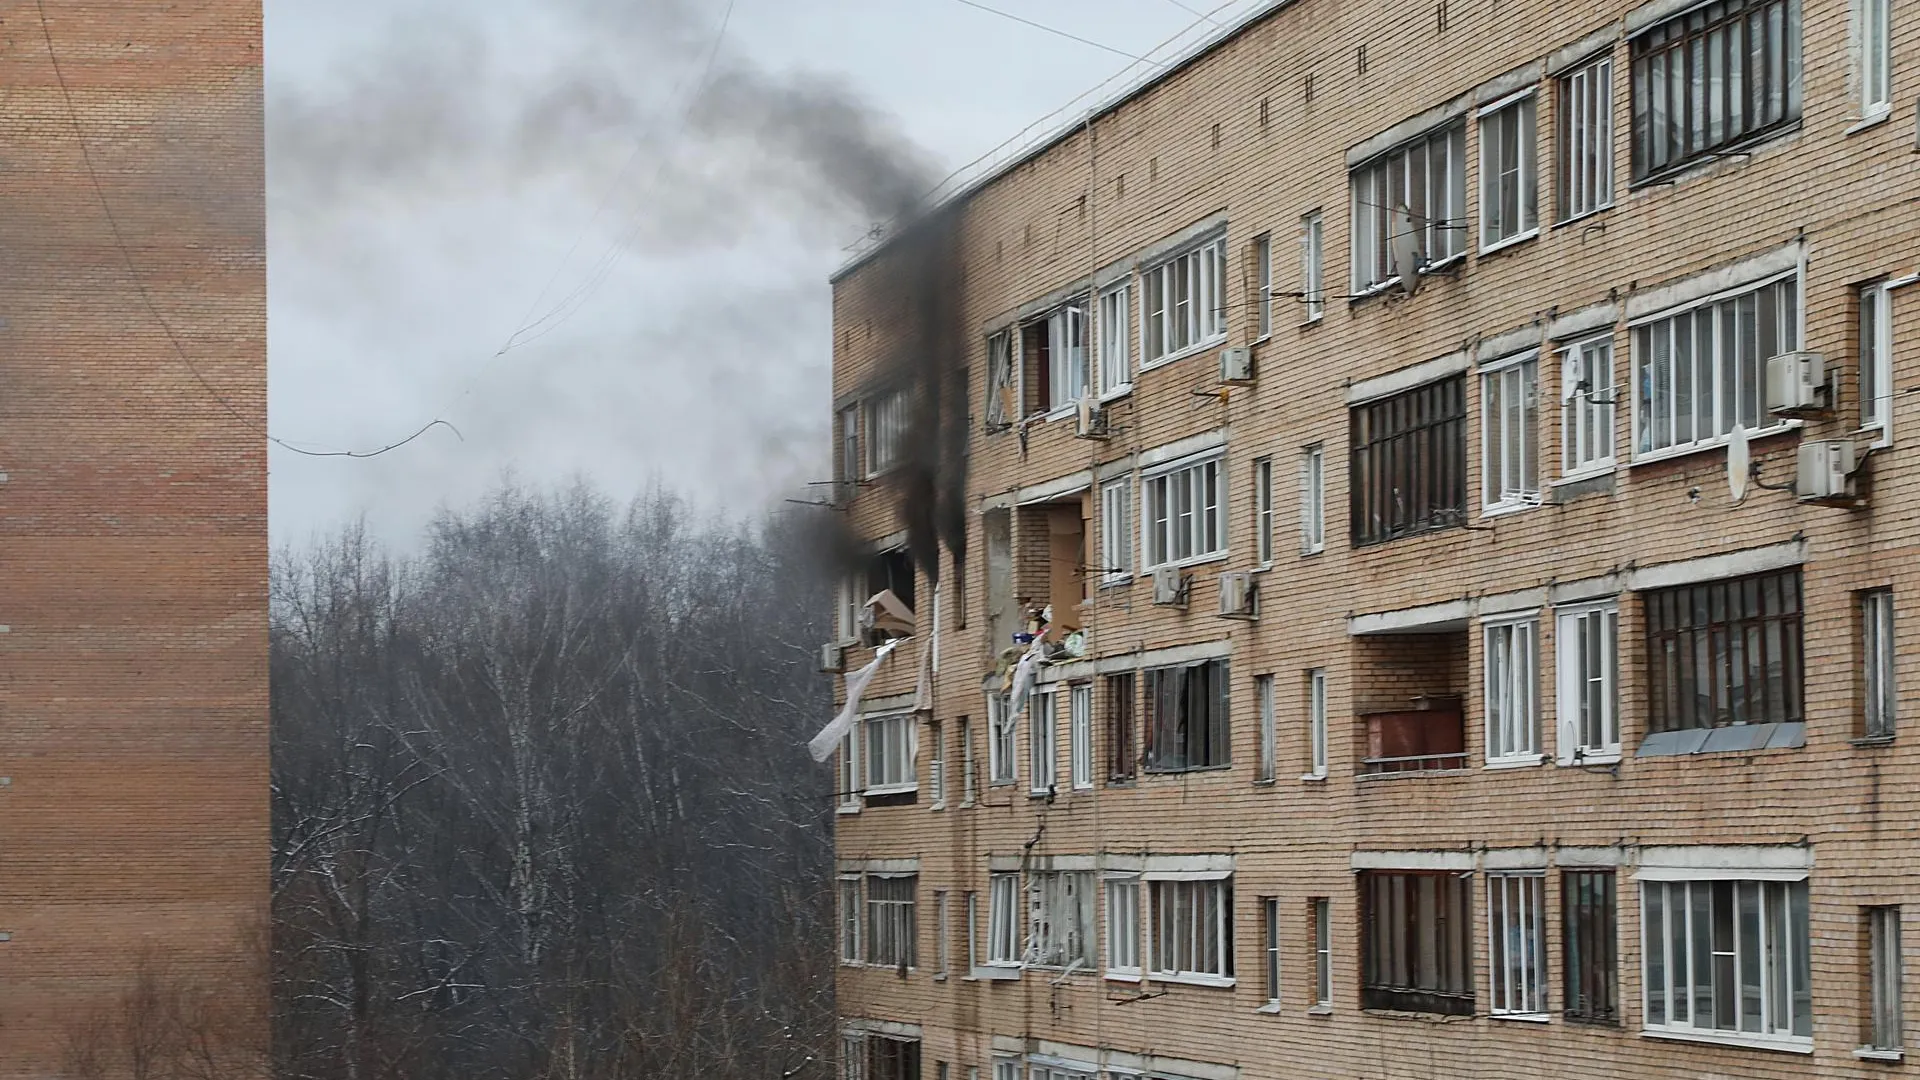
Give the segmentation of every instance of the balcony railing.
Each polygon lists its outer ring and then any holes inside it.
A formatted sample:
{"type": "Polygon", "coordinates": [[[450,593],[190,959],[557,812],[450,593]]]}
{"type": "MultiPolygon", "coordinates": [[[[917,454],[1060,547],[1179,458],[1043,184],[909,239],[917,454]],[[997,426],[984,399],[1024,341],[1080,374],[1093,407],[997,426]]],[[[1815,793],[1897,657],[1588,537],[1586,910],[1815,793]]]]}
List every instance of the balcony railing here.
{"type": "Polygon", "coordinates": [[[1397,757],[1370,757],[1362,760],[1363,773],[1372,775],[1414,772],[1433,772],[1466,769],[1466,752],[1453,752],[1397,757]]]}

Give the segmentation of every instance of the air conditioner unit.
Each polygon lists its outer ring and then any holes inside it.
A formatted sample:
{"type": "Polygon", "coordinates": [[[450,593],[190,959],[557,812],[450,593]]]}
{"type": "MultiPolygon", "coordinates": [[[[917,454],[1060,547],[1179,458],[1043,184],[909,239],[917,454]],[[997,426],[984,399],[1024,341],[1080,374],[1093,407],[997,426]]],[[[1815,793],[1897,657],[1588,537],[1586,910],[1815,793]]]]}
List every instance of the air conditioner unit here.
{"type": "Polygon", "coordinates": [[[1800,500],[1806,502],[1840,501],[1851,502],[1853,498],[1853,486],[1851,476],[1855,469],[1855,450],[1852,442],[1845,440],[1808,440],[1801,443],[1798,452],[1795,492],[1800,500]]]}
{"type": "Polygon", "coordinates": [[[1153,601],[1155,605],[1186,607],[1189,580],[1186,574],[1174,567],[1163,567],[1153,570],[1153,601]]]}
{"type": "Polygon", "coordinates": [[[821,645],[819,663],[819,671],[826,673],[839,673],[845,671],[845,646],[833,643],[821,645]]]}
{"type": "Polygon", "coordinates": [[[1253,369],[1251,348],[1242,346],[1223,348],[1219,354],[1219,379],[1225,383],[1244,383],[1253,381],[1253,369]]]}
{"type": "Polygon", "coordinates": [[[1078,403],[1075,432],[1076,437],[1084,439],[1105,439],[1109,436],[1106,412],[1092,396],[1081,397],[1078,403]]]}
{"type": "Polygon", "coordinates": [[[1257,586],[1253,573],[1246,571],[1223,572],[1219,578],[1219,616],[1223,618],[1250,620],[1257,618],[1257,586]]]}
{"type": "Polygon", "coordinates": [[[1792,416],[1819,411],[1826,407],[1827,385],[1824,359],[1820,354],[1806,351],[1781,353],[1768,359],[1766,366],[1766,394],[1768,411],[1776,415],[1792,416]]]}

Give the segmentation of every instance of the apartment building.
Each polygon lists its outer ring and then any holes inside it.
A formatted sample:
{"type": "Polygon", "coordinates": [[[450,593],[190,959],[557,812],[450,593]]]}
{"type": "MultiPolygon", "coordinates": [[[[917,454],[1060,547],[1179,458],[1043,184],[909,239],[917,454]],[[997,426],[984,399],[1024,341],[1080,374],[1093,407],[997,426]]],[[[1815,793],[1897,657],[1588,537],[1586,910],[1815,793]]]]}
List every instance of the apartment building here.
{"type": "Polygon", "coordinates": [[[0,3],[0,67],[7,85],[0,125],[0,585],[0,1078],[207,1074],[263,1047],[268,849],[265,264],[260,2],[211,0],[185,5],[107,0],[0,3]],[[188,1069],[172,1054],[191,1035],[200,1058],[188,1069]]]}
{"type": "Polygon", "coordinates": [[[914,430],[885,362],[900,255],[884,243],[843,269],[834,285],[836,449],[848,517],[873,559],[848,585],[825,668],[860,672],[889,639],[836,760],[843,1069],[845,1080],[1252,1080],[1267,1077],[1877,1077],[1901,1072],[1916,999],[1903,957],[1920,951],[1911,621],[1900,616],[1920,585],[1920,470],[1910,459],[1920,385],[1920,13],[1890,0],[1674,0],[1598,4],[1292,0],[1272,5],[953,197],[967,357],[967,554],[904,551],[902,487],[887,482],[914,430]]]}

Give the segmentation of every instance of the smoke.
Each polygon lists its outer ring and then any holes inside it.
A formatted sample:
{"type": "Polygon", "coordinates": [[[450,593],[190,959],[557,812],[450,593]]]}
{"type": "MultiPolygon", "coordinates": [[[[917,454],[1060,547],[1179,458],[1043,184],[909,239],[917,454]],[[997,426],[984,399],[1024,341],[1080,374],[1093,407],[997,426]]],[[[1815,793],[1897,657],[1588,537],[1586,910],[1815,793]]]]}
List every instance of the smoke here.
{"type": "MultiPolygon", "coordinates": [[[[320,246],[369,206],[415,213],[496,192],[559,192],[580,203],[598,203],[612,189],[610,221],[628,255],[662,262],[764,249],[780,241],[820,247],[892,222],[881,287],[890,321],[876,327],[885,346],[870,392],[903,391],[912,403],[909,436],[889,485],[920,568],[937,579],[942,546],[964,557],[966,401],[957,229],[952,214],[927,213],[922,201],[939,177],[932,157],[842,80],[815,73],[766,70],[725,49],[713,53],[718,6],[697,7],[688,0],[543,0],[537,18],[490,26],[477,7],[440,17],[394,16],[381,44],[319,85],[273,87],[269,99],[269,188],[279,227],[320,246]],[[551,38],[558,49],[524,49],[524,38],[551,38]],[[537,55],[564,55],[564,63],[529,63],[537,55]]],[[[827,400],[793,401],[789,380],[748,376],[717,397],[712,424],[737,430],[726,452],[760,458],[764,472],[791,480],[794,460],[820,460],[827,400]]],[[[761,325],[740,340],[767,341],[773,329],[816,324],[826,294],[813,287],[758,291],[787,307],[752,311],[727,297],[621,297],[622,306],[670,303],[676,310],[647,312],[650,326],[730,327],[755,317],[761,325]]],[[[709,360],[678,337],[679,351],[636,349],[656,366],[651,377],[700,384],[718,367],[736,371],[779,358],[772,350],[709,360]]],[[[535,404],[522,395],[494,407],[501,413],[535,404]]],[[[787,357],[798,367],[825,369],[823,361],[787,357]]],[[[849,557],[836,542],[825,553],[841,564],[849,557]]],[[[672,401],[681,395],[652,390],[649,399],[672,401]]]]}

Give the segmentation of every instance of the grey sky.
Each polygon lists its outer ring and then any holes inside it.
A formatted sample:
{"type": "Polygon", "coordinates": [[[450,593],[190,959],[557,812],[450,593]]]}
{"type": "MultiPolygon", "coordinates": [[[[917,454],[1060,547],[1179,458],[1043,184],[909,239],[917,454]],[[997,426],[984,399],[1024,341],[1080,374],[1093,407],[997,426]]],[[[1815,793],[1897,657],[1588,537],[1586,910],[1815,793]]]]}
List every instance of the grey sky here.
{"type": "MultiPolygon", "coordinates": [[[[464,442],[438,428],[404,448],[368,461],[271,452],[275,540],[296,543],[362,512],[379,534],[404,541],[441,502],[464,502],[511,470],[531,481],[583,474],[622,498],[656,477],[720,512],[753,513],[827,471],[829,275],[888,192],[846,189],[947,174],[1118,71],[1126,60],[949,0],[738,0],[715,67],[717,90],[683,127],[684,107],[727,3],[720,0],[267,0],[271,425],[276,436],[317,450],[382,446],[439,416],[459,428],[464,442]],[[858,165],[870,148],[910,162],[896,176],[858,165]],[[511,352],[493,357],[517,328],[545,317],[511,352]],[[852,124],[858,137],[822,142],[852,124]]],[[[1179,32],[1222,0],[981,0],[991,6],[1141,54],[1179,32]]],[[[1261,0],[1237,0],[1220,19],[1261,0]]]]}

